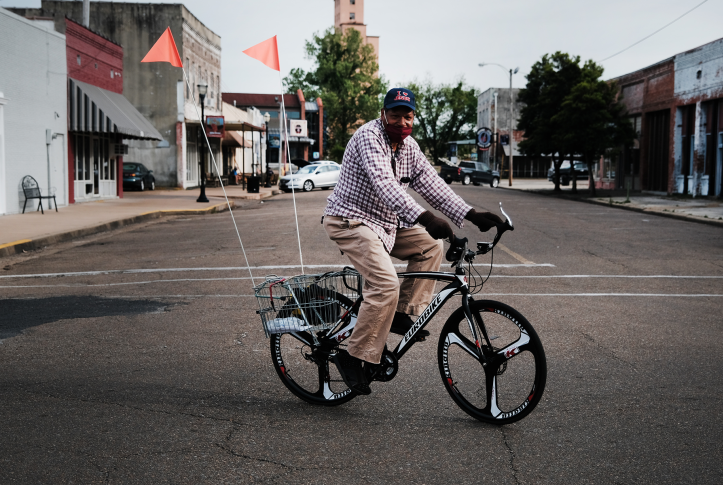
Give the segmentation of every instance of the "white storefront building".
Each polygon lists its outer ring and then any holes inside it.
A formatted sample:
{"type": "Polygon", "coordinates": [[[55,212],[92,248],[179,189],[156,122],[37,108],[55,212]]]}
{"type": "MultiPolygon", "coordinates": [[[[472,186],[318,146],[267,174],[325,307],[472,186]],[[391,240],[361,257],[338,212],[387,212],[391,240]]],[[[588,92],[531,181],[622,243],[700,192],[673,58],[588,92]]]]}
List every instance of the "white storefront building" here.
{"type": "MultiPolygon", "coordinates": [[[[24,176],[31,175],[37,182],[44,196],[50,191],[55,194],[58,206],[68,205],[67,141],[67,73],[65,36],[54,31],[51,25],[29,21],[0,7],[0,106],[0,214],[13,214],[22,212],[25,199],[21,183],[24,176]]],[[[38,201],[32,198],[27,204],[26,211],[36,209],[38,201]]]]}

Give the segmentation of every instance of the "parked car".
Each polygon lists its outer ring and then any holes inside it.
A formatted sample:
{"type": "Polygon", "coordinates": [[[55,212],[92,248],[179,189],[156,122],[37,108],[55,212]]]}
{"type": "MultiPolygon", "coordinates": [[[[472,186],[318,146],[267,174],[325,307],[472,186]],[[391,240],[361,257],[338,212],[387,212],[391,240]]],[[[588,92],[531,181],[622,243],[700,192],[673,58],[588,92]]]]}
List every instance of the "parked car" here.
{"type": "Polygon", "coordinates": [[[295,173],[280,178],[279,183],[279,188],[286,193],[292,190],[301,190],[308,192],[319,186],[323,191],[333,187],[337,184],[339,178],[341,166],[335,162],[331,161],[318,161],[301,168],[295,173]]]}
{"type": "Polygon", "coordinates": [[[143,164],[137,163],[123,163],[123,188],[135,188],[141,191],[148,189],[155,190],[155,181],[152,170],[148,170],[143,164]]]}
{"type": "Polygon", "coordinates": [[[498,186],[500,178],[499,172],[491,169],[488,163],[484,162],[462,161],[458,166],[442,165],[440,175],[449,185],[454,181],[460,182],[464,185],[474,184],[476,186],[483,184],[488,184],[493,188],[498,186]]]}
{"type": "MultiPolygon", "coordinates": [[[[571,173],[571,166],[569,161],[563,161],[559,170],[560,178],[560,185],[568,186],[572,178],[571,173]]],[[[574,169],[577,180],[587,180],[589,176],[589,172],[585,163],[580,161],[574,161],[574,169]]],[[[554,164],[548,171],[548,181],[554,182],[554,164]]]]}

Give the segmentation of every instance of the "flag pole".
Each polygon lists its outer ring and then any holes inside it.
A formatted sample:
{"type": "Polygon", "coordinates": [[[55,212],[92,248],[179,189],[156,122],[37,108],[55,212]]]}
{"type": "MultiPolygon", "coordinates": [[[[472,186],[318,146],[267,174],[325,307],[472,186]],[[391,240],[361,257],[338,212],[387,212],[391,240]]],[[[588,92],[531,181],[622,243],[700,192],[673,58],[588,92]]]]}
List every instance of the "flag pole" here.
{"type": "MultiPolygon", "coordinates": [[[[184,68],[181,67],[185,80],[192,98],[194,108],[201,123],[202,131],[209,150],[210,155],[220,183],[229,211],[231,215],[233,224],[237,234],[250,276],[251,278],[252,286],[255,286],[255,282],[247,256],[242,241],[238,227],[235,220],[229,199],[222,181],[219,169],[217,164],[206,133],[204,121],[202,119],[197,107],[193,89],[190,84],[184,68]]],[[[297,224],[297,233],[298,231],[298,222],[297,224]]],[[[303,272],[303,265],[302,267],[302,274],[303,272]]]]}
{"type": "MultiPolygon", "coordinates": [[[[285,161],[288,160],[289,164],[289,169],[293,176],[293,171],[291,168],[290,153],[289,149],[288,136],[284,98],[284,92],[282,79],[280,69],[279,72],[279,76],[281,97],[282,115],[283,116],[281,121],[283,125],[283,130],[286,147],[286,154],[285,161]]],[[[301,267],[301,273],[304,274],[304,268],[298,221],[298,216],[295,197],[294,181],[292,177],[291,181],[292,195],[295,219],[300,259],[301,267]]]]}

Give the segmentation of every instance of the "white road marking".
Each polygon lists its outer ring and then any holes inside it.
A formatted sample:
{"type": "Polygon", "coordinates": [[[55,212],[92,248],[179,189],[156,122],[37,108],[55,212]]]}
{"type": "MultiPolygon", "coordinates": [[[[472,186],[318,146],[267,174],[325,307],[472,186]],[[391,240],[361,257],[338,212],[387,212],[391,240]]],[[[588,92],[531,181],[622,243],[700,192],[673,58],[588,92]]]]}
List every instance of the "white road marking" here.
{"type": "MultiPolygon", "coordinates": [[[[8,275],[0,275],[0,279],[25,278],[45,278],[60,277],[83,276],[92,276],[114,274],[132,274],[153,273],[176,272],[211,271],[248,271],[249,267],[204,267],[200,268],[160,268],[138,269],[110,270],[75,272],[8,275]]],[[[539,267],[555,267],[551,264],[494,264],[493,267],[498,268],[539,267]]],[[[277,265],[275,266],[256,266],[249,268],[253,270],[296,269],[300,269],[301,265],[277,265]]],[[[328,265],[304,265],[305,268],[318,269],[326,268],[333,269],[341,269],[351,265],[326,264],[328,265]]],[[[394,267],[406,268],[407,264],[395,264],[394,267]]],[[[489,267],[489,265],[482,264],[474,266],[485,267],[489,267]]]]}
{"type": "MultiPolygon", "coordinates": [[[[599,275],[577,274],[553,275],[505,275],[495,274],[492,278],[525,279],[545,279],[554,278],[563,279],[567,278],[574,279],[594,279],[603,278],[636,279],[723,279],[723,275],[599,275]]],[[[71,276],[93,276],[115,274],[135,274],[163,272],[206,271],[214,271],[243,270],[247,268],[193,268],[134,270],[117,270],[71,273],[57,273],[14,275],[0,275],[0,278],[8,279],[19,278],[47,278],[71,276]]],[[[221,281],[244,280],[250,279],[250,277],[225,277],[223,278],[192,278],[130,282],[93,285],[47,285],[25,286],[0,286],[0,288],[71,286],[103,286],[126,285],[166,282],[201,281],[221,281]]],[[[251,269],[282,269],[286,267],[256,267],[251,269]]],[[[320,265],[307,267],[317,267],[330,268],[335,267],[342,268],[343,266],[320,265]]],[[[398,264],[394,267],[407,267],[403,264],[398,264]]],[[[289,268],[300,268],[300,266],[289,266],[289,268]]],[[[518,267],[523,265],[508,265],[518,267]]]]}
{"type": "Polygon", "coordinates": [[[679,294],[637,293],[536,293],[485,293],[480,296],[515,296],[558,297],[562,296],[569,297],[577,296],[590,297],[723,297],[723,294],[679,294]]]}
{"type": "Polygon", "coordinates": [[[630,278],[653,279],[658,278],[681,279],[723,279],[723,276],[711,275],[542,275],[494,275],[493,278],[630,278]]]}
{"type": "MultiPolygon", "coordinates": [[[[677,297],[701,298],[710,297],[723,297],[723,294],[689,294],[629,293],[485,293],[478,295],[478,298],[483,297],[496,296],[494,297],[507,296],[542,297],[657,297],[668,297],[672,298],[677,297]]],[[[177,295],[111,295],[103,296],[103,298],[133,299],[141,297],[144,298],[204,298],[208,297],[219,298],[240,298],[244,297],[253,298],[256,296],[252,294],[221,295],[217,294],[199,294],[177,295]]],[[[20,297],[7,299],[28,300],[36,299],[39,297],[20,297]]],[[[41,297],[46,299],[46,296],[41,297]]]]}

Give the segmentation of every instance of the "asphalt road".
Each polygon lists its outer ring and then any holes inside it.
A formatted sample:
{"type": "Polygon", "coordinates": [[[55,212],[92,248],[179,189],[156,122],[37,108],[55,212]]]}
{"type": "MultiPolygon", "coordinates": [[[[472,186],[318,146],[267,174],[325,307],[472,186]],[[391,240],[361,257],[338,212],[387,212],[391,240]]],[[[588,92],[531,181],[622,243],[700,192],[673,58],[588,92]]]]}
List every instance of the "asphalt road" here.
{"type": "MultiPolygon", "coordinates": [[[[532,194],[456,184],[452,187],[475,207],[494,211],[501,200],[517,228],[502,239],[505,249],[495,251],[495,268],[483,292],[518,309],[535,327],[545,347],[549,372],[544,397],[533,414],[505,428],[478,423],[458,409],[445,392],[437,370],[435,338],[454,306],[451,302],[428,327],[433,337],[413,347],[401,360],[399,375],[390,383],[373,383],[373,393],[336,408],[313,407],[292,396],[277,378],[258,317],[247,270],[243,256],[228,212],[209,216],[168,218],[0,260],[0,472],[0,483],[535,483],[721,483],[723,479],[723,396],[720,373],[723,366],[723,231],[715,227],[532,194]]],[[[247,203],[235,212],[248,257],[256,275],[300,273],[291,194],[247,203]]],[[[305,265],[343,265],[347,261],[327,238],[319,219],[329,192],[317,191],[296,197],[305,265]]],[[[489,239],[467,226],[458,232],[476,241],[489,239]]]]}

